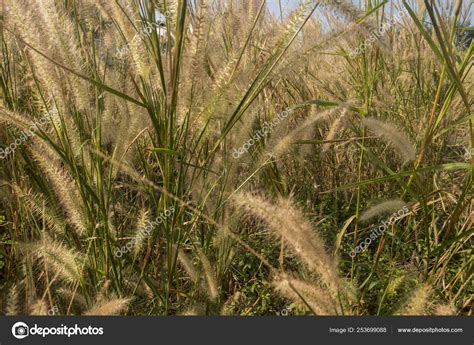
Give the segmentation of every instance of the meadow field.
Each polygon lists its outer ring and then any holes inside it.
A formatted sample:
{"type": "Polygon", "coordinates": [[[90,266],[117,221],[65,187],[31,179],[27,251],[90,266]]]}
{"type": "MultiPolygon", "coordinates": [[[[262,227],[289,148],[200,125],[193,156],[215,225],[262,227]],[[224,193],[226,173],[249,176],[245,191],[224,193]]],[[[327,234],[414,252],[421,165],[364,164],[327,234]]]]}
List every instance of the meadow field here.
{"type": "Polygon", "coordinates": [[[299,1],[260,0],[0,0],[0,314],[11,315],[474,315],[473,144],[473,1],[303,0],[299,1]]]}

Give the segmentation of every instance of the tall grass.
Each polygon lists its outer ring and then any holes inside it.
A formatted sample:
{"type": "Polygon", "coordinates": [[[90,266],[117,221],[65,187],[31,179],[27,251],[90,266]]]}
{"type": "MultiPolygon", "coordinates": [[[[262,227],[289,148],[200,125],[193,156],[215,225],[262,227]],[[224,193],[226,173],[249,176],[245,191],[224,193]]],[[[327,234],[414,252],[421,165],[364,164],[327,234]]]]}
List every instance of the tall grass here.
{"type": "Polygon", "coordinates": [[[281,20],[269,12],[266,1],[177,0],[115,1],[4,0],[1,6],[0,109],[0,147],[5,156],[0,162],[0,237],[0,283],[3,297],[0,306],[8,314],[47,314],[50,309],[62,314],[195,315],[275,315],[285,308],[296,314],[362,315],[419,314],[472,314],[473,276],[472,183],[472,130],[472,42],[468,48],[457,45],[458,28],[466,24],[467,3],[460,0],[447,9],[431,1],[393,3],[368,1],[360,8],[347,2],[305,0],[281,20]],[[354,257],[349,254],[389,213],[406,204],[410,211],[390,222],[389,228],[365,250],[354,257]],[[349,54],[402,8],[409,14],[354,58],[349,54]],[[270,131],[264,127],[286,109],[291,114],[270,131]],[[266,134],[252,143],[240,158],[232,155],[258,133],[266,134]],[[47,123],[30,131],[35,122],[46,116],[47,123]],[[159,13],[166,14],[163,27],[158,28],[159,13]]]}

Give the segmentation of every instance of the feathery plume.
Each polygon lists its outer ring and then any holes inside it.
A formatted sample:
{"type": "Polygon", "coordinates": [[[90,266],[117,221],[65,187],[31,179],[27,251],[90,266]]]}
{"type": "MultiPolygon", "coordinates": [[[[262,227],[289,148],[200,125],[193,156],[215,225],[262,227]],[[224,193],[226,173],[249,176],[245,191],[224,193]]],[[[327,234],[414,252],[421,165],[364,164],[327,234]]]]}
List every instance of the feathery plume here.
{"type": "Polygon", "coordinates": [[[342,128],[347,117],[348,109],[344,108],[340,116],[335,120],[331,126],[327,135],[324,140],[324,141],[328,142],[322,146],[322,151],[323,153],[327,151],[330,147],[332,145],[330,141],[334,140],[339,133],[342,128]]]}
{"type": "Polygon", "coordinates": [[[123,35],[125,39],[125,44],[120,48],[127,50],[130,54],[132,60],[132,64],[135,74],[145,79],[149,77],[150,73],[155,69],[150,62],[145,45],[142,38],[144,35],[143,30],[139,24],[140,20],[138,13],[134,10],[130,4],[124,1],[115,1],[97,0],[96,3],[97,7],[101,10],[101,13],[107,14],[108,18],[112,18],[123,35]]]}
{"type": "MultiPolygon", "coordinates": [[[[55,57],[57,53],[54,48],[47,51],[43,48],[51,48],[53,43],[49,42],[49,38],[53,41],[55,36],[51,37],[47,33],[45,24],[40,17],[37,9],[32,7],[30,1],[18,0],[8,1],[10,9],[7,15],[7,24],[13,28],[16,28],[15,32],[30,45],[46,53],[51,57],[55,57]]],[[[60,109],[64,109],[64,84],[61,76],[57,69],[52,66],[50,62],[32,50],[28,49],[27,54],[35,72],[35,75],[47,91],[49,95],[53,96],[60,109]]]]}
{"type": "Polygon", "coordinates": [[[30,252],[38,258],[44,261],[48,268],[50,268],[61,278],[70,283],[76,283],[80,281],[82,277],[82,265],[84,261],[84,257],[78,252],[67,247],[61,243],[44,234],[44,237],[42,241],[32,244],[26,244],[20,245],[23,249],[30,252]]]}
{"type": "Polygon", "coordinates": [[[382,214],[385,214],[397,211],[407,207],[406,203],[399,199],[394,199],[390,200],[384,201],[375,205],[371,207],[363,213],[360,217],[360,222],[366,222],[382,214]]]}
{"type": "Polygon", "coordinates": [[[164,17],[165,15],[168,22],[169,20],[172,28],[175,24],[177,19],[177,15],[179,6],[179,1],[177,0],[158,0],[155,2],[158,9],[161,13],[164,17]]]}
{"type": "Polygon", "coordinates": [[[83,314],[83,315],[87,315],[92,316],[90,315],[101,316],[114,315],[118,315],[125,311],[128,307],[132,299],[126,298],[117,298],[111,299],[97,304],[83,314]]]}
{"type": "Polygon", "coordinates": [[[429,299],[432,293],[432,289],[429,285],[425,283],[415,289],[405,306],[400,310],[399,314],[402,315],[414,316],[421,315],[426,315],[426,310],[429,299]]]}
{"type": "Polygon", "coordinates": [[[291,146],[291,144],[301,133],[303,131],[317,122],[325,119],[341,109],[337,106],[336,108],[323,111],[324,112],[311,111],[310,114],[312,116],[307,117],[304,121],[284,137],[280,138],[277,131],[272,137],[267,144],[266,154],[277,158],[284,154],[291,146]]]}
{"type": "Polygon", "coordinates": [[[201,248],[197,248],[198,255],[201,261],[203,267],[204,273],[206,279],[208,291],[207,292],[209,296],[212,300],[216,300],[219,296],[217,283],[216,279],[215,272],[209,260],[201,248]]]}
{"type": "Polygon", "coordinates": [[[148,237],[149,234],[148,231],[151,231],[150,226],[151,222],[150,221],[150,214],[149,210],[143,209],[140,212],[137,223],[137,230],[132,240],[134,247],[134,255],[138,255],[143,248],[145,241],[148,237]]]}
{"type": "Polygon", "coordinates": [[[64,287],[60,287],[57,291],[60,296],[65,299],[68,305],[73,301],[77,304],[74,304],[82,309],[88,308],[87,307],[87,301],[85,297],[77,291],[73,290],[64,287]]]}
{"type": "Polygon", "coordinates": [[[48,308],[44,300],[40,299],[39,298],[30,308],[30,315],[38,315],[43,316],[48,315],[48,308]]]}
{"type": "Polygon", "coordinates": [[[392,297],[396,295],[397,294],[397,290],[401,287],[404,282],[405,284],[406,277],[405,273],[401,275],[397,275],[392,280],[391,278],[388,284],[386,289],[386,293],[387,297],[392,297]]]}
{"type": "Polygon", "coordinates": [[[414,160],[416,156],[415,148],[409,138],[396,126],[390,123],[384,122],[374,118],[365,117],[362,122],[365,126],[369,128],[369,130],[380,136],[385,140],[397,151],[399,155],[403,158],[404,162],[409,162],[414,160]]]}
{"type": "Polygon", "coordinates": [[[194,35],[192,36],[190,52],[191,60],[189,65],[190,69],[189,71],[191,80],[195,81],[197,77],[202,75],[202,64],[200,63],[204,49],[203,50],[203,45],[205,45],[204,38],[205,30],[208,25],[208,15],[206,15],[207,10],[208,12],[207,0],[204,0],[199,3],[196,20],[194,35]]]}
{"type": "Polygon", "coordinates": [[[17,285],[13,285],[10,289],[8,295],[6,309],[6,315],[18,315],[19,311],[19,307],[18,309],[19,304],[18,291],[17,285]]]}
{"type": "Polygon", "coordinates": [[[12,187],[15,194],[24,201],[25,205],[31,210],[31,212],[37,216],[42,218],[49,229],[53,230],[56,234],[61,235],[65,234],[66,225],[64,222],[54,210],[53,206],[48,203],[44,197],[40,194],[34,193],[31,191],[24,191],[21,187],[16,184],[12,184],[12,187]]]}
{"type": "Polygon", "coordinates": [[[30,147],[31,152],[50,182],[59,200],[64,208],[67,215],[67,221],[71,223],[75,228],[79,235],[85,234],[87,228],[82,209],[78,201],[81,200],[79,191],[78,191],[74,181],[71,177],[62,167],[54,152],[47,146],[42,144],[33,138],[35,145],[30,147]]]}
{"type": "Polygon", "coordinates": [[[181,265],[193,282],[197,282],[199,278],[199,276],[191,260],[184,252],[181,248],[178,251],[178,260],[181,265]]]}
{"type": "MultiPolygon", "coordinates": [[[[46,30],[48,39],[50,43],[50,54],[59,55],[60,61],[69,66],[75,71],[80,73],[85,74],[84,63],[81,58],[82,56],[77,38],[72,21],[68,17],[64,8],[61,3],[53,0],[36,0],[35,9],[36,7],[46,30]]],[[[74,103],[78,109],[85,111],[90,108],[90,98],[88,84],[86,81],[70,73],[65,73],[64,75],[69,85],[67,89],[71,94],[74,103]]]]}
{"type": "MultiPolygon", "coordinates": [[[[366,17],[366,13],[357,8],[351,1],[345,0],[334,1],[330,0],[324,0],[321,4],[333,8],[334,11],[337,12],[351,23],[357,23],[365,33],[368,33],[376,30],[376,26],[374,22],[371,18],[365,18],[365,20],[359,23],[357,21],[362,18],[366,17]]],[[[357,28],[354,24],[354,29],[358,29],[357,28]]]]}
{"type": "Polygon", "coordinates": [[[301,303],[310,308],[317,315],[335,315],[337,310],[337,305],[330,293],[326,290],[312,283],[292,278],[285,274],[278,274],[271,283],[278,293],[284,297],[294,302],[301,303]]]}
{"type": "Polygon", "coordinates": [[[317,273],[329,289],[334,297],[338,291],[339,281],[336,270],[335,260],[327,254],[322,240],[313,230],[311,225],[297,208],[295,208],[291,200],[285,199],[280,199],[277,204],[272,204],[262,198],[246,193],[238,193],[233,196],[234,204],[244,209],[247,213],[252,214],[264,220],[272,231],[283,238],[290,246],[293,250],[311,270],[317,273]]]}

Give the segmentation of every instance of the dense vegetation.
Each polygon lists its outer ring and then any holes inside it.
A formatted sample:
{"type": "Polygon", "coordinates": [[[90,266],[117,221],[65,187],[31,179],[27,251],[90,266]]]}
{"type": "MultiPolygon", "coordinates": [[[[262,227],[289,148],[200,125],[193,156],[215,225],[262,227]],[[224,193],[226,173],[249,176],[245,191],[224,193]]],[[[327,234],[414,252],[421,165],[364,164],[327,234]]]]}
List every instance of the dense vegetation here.
{"type": "Polygon", "coordinates": [[[353,315],[432,314],[473,315],[473,298],[472,149],[474,141],[472,106],[472,42],[459,39],[469,37],[468,1],[366,1],[358,8],[349,1],[304,1],[290,13],[278,15],[268,9],[266,1],[196,0],[3,0],[0,25],[0,265],[1,311],[6,314],[247,315],[353,315]]]}

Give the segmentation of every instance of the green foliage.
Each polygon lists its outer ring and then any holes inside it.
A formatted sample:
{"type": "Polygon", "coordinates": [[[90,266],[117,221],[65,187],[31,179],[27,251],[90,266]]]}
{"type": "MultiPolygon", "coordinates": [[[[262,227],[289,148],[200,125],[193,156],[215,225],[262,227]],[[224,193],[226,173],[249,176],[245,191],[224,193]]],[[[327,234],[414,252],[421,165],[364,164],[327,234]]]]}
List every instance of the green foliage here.
{"type": "MultiPolygon", "coordinates": [[[[302,295],[295,299],[275,293],[274,276],[284,272],[324,290],[321,275],[307,268],[296,251],[257,217],[238,211],[232,197],[243,191],[260,195],[272,205],[286,199],[302,214],[300,221],[320,235],[325,246],[327,256],[336,262],[340,284],[352,287],[353,298],[338,297],[338,312],[349,315],[388,315],[399,313],[419,285],[433,287],[424,313],[433,313],[437,305],[451,305],[459,314],[472,315],[473,239],[472,218],[472,156],[464,157],[474,144],[472,121],[472,45],[460,47],[457,37],[466,5],[460,0],[451,13],[445,13],[428,0],[420,9],[402,0],[407,16],[369,46],[366,39],[389,18],[387,1],[361,8],[334,5],[334,11],[352,20],[350,24],[336,18],[322,31],[313,1],[304,1],[284,22],[269,15],[263,0],[258,8],[243,0],[233,7],[226,2],[197,1],[200,6],[189,8],[189,1],[150,1],[141,9],[135,0],[122,8],[116,1],[92,2],[43,0],[41,9],[22,1],[4,0],[16,12],[3,14],[0,23],[0,148],[27,137],[0,164],[0,284],[2,295],[27,294],[19,300],[59,301],[62,312],[80,314],[117,298],[124,307],[110,312],[134,315],[217,314],[254,315],[304,315],[312,312],[302,295]],[[410,212],[397,219],[363,251],[354,257],[350,252],[385,219],[380,214],[370,225],[359,221],[362,213],[377,201],[396,198],[408,203],[410,212]],[[157,7],[167,12],[166,29],[146,31],[146,23],[156,23],[157,7]],[[290,109],[292,114],[264,133],[283,109],[290,109]],[[232,154],[251,139],[255,141],[238,159],[232,154]],[[58,262],[80,274],[71,280],[58,262]],[[378,125],[376,131],[366,130],[367,118],[378,125]],[[30,131],[31,126],[46,116],[47,123],[30,131]],[[364,44],[360,54],[351,57],[350,51],[364,44]],[[255,132],[266,134],[255,140],[255,132]]],[[[21,313],[32,313],[25,305],[21,313]]]]}

